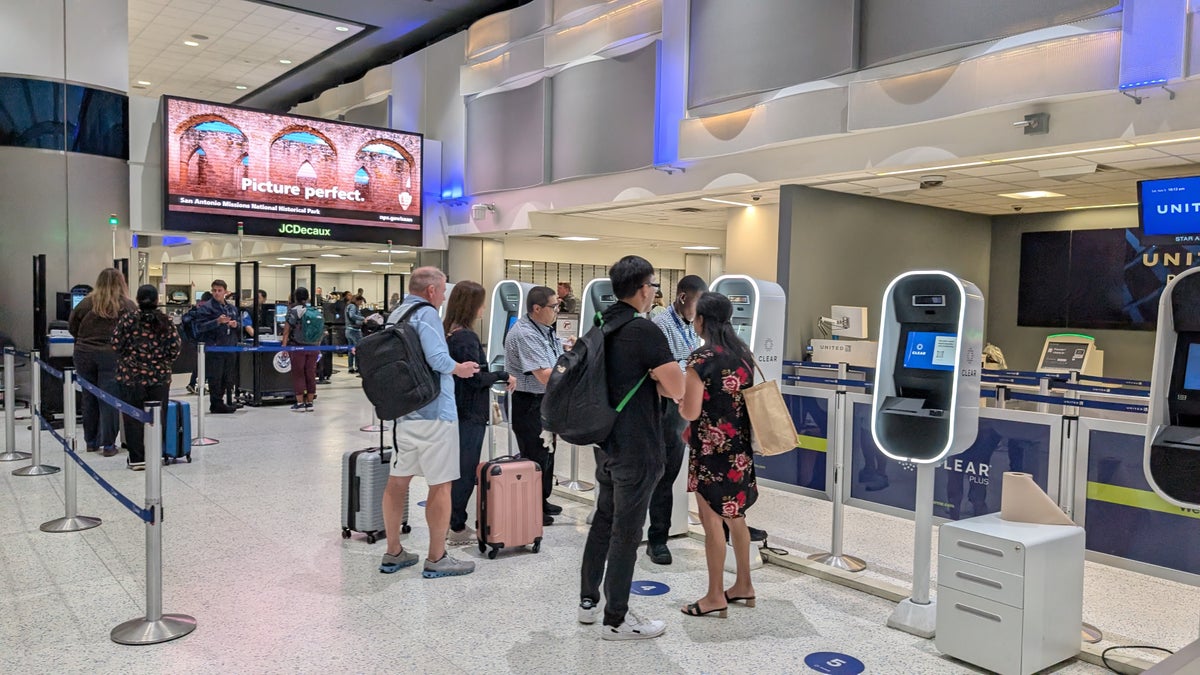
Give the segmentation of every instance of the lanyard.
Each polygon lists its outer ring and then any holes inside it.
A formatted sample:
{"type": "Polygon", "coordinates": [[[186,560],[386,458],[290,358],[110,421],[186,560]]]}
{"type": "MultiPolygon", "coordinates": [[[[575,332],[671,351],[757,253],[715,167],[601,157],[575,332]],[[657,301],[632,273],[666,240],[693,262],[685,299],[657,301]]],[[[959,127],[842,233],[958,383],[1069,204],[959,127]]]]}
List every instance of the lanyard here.
{"type": "Polygon", "coordinates": [[[678,329],[686,345],[689,350],[694,350],[695,346],[689,336],[675,309],[673,303],[668,310],[678,329]]]}

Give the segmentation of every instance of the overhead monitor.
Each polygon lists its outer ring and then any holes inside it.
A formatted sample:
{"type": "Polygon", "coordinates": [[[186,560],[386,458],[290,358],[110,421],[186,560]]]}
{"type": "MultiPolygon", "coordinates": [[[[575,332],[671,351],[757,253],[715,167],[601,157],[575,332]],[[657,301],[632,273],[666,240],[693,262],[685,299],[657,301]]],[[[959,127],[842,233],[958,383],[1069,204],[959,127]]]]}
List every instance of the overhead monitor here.
{"type": "Polygon", "coordinates": [[[1145,235],[1168,237],[1187,237],[1191,235],[1200,235],[1200,176],[1138,181],[1139,221],[1145,235]]]}
{"type": "Polygon", "coordinates": [[[237,234],[240,222],[246,235],[273,236],[325,241],[357,241],[419,247],[422,242],[422,160],[423,138],[420,134],[275,113],[174,97],[163,97],[164,229],[237,234]]]}

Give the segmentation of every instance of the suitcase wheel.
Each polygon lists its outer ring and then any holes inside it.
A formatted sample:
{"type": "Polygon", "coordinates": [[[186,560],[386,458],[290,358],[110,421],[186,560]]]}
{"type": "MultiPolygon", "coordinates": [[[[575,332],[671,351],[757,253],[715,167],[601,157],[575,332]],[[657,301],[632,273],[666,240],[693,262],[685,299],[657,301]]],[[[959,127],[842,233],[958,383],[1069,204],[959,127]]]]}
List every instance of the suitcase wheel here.
{"type": "Polygon", "coordinates": [[[367,533],[367,540],[369,544],[373,544],[377,541],[376,536],[374,533],[367,533]]]}
{"type": "Polygon", "coordinates": [[[500,549],[494,548],[487,552],[487,557],[493,560],[497,557],[499,550],[500,549]]]}
{"type": "Polygon", "coordinates": [[[541,538],[536,539],[532,545],[532,552],[536,554],[540,552],[541,544],[541,538]]]}
{"type": "Polygon", "coordinates": [[[343,528],[342,533],[342,538],[345,539],[349,539],[351,536],[351,531],[347,528],[343,528]]]}

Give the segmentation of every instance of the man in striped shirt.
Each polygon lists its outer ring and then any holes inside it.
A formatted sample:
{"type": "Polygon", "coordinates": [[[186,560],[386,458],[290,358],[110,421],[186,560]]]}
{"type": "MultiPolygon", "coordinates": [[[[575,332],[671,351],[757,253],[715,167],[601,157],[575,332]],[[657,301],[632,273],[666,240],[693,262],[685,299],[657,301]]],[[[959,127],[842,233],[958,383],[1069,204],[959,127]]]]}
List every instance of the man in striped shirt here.
{"type": "MultiPolygon", "coordinates": [[[[679,415],[678,405],[672,400],[664,399],[662,423],[666,462],[664,474],[655,487],[650,503],[647,554],[655,564],[671,564],[672,556],[667,546],[673,507],[673,485],[686,456],[682,434],[688,423],[679,415]]],[[[707,290],[707,285],[698,275],[687,275],[678,282],[674,300],[670,307],[652,319],[665,335],[674,358],[684,371],[687,358],[701,343],[692,325],[699,297],[707,290]]]]}

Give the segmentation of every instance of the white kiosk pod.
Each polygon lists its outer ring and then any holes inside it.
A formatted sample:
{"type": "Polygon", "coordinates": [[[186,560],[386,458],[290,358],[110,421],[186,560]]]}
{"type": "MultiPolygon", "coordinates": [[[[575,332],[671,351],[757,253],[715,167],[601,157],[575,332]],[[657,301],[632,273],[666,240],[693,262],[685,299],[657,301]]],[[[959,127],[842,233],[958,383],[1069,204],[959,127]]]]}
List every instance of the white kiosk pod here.
{"type": "Polygon", "coordinates": [[[709,289],[729,298],[733,307],[732,323],[738,335],[750,348],[767,379],[778,381],[782,378],[783,352],[785,339],[786,297],[782,287],[773,282],[757,279],[744,275],[726,275],[716,278],[709,289]]]}
{"type": "Polygon", "coordinates": [[[930,597],[930,570],[932,539],[933,476],[935,465],[949,456],[963,452],[973,444],[977,435],[984,304],[982,294],[975,285],[943,271],[911,271],[896,277],[885,290],[881,315],[879,351],[872,405],[871,432],[876,446],[888,457],[917,465],[913,596],[900,603],[889,619],[887,625],[928,639],[935,634],[936,608],[930,597]]]}
{"type": "Polygon", "coordinates": [[[504,341],[513,324],[526,313],[525,304],[529,291],[536,285],[512,280],[503,280],[498,283],[492,292],[490,308],[491,308],[487,347],[488,371],[503,370],[505,352],[504,341]]]}

